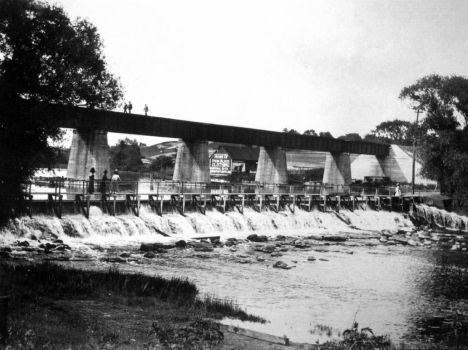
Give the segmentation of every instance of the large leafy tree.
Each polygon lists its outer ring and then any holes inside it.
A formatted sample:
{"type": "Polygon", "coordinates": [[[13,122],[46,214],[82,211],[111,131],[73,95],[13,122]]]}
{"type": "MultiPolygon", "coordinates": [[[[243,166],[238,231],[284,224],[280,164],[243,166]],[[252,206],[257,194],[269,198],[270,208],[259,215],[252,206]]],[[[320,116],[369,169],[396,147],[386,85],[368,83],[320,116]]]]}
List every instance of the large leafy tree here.
{"type": "Polygon", "coordinates": [[[457,76],[448,76],[430,75],[420,79],[414,84],[402,89],[400,98],[409,102],[412,108],[421,112],[424,117],[420,126],[418,133],[422,149],[422,155],[424,162],[422,172],[430,178],[439,181],[442,190],[457,199],[461,206],[468,197],[468,78],[457,76]]]}
{"type": "Polygon", "coordinates": [[[127,171],[139,172],[143,164],[141,160],[140,146],[137,140],[132,140],[128,138],[123,139],[125,140],[119,140],[118,145],[110,147],[110,161],[112,169],[117,169],[127,171]]]}
{"type": "Polygon", "coordinates": [[[369,141],[389,143],[404,145],[408,145],[412,144],[414,135],[414,125],[410,122],[396,119],[391,121],[385,121],[379,124],[372,130],[370,134],[366,135],[365,139],[369,141]]]}
{"type": "Polygon", "coordinates": [[[103,45],[96,28],[86,20],[71,21],[62,8],[33,0],[0,0],[0,191],[3,196],[0,202],[0,221],[4,222],[12,207],[12,203],[21,194],[21,184],[28,180],[43,159],[53,159],[53,150],[50,145],[50,140],[59,140],[61,136],[60,129],[55,125],[53,113],[26,112],[22,107],[26,101],[64,104],[94,108],[114,108],[122,96],[122,90],[118,79],[108,72],[103,51],[103,45]]]}

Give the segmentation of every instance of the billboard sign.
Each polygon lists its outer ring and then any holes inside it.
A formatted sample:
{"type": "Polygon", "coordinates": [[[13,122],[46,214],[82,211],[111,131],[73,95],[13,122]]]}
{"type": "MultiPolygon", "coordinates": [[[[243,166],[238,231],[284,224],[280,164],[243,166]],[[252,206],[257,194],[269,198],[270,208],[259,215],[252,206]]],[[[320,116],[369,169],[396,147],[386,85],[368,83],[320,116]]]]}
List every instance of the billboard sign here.
{"type": "Polygon", "coordinates": [[[219,151],[220,150],[217,151],[211,155],[210,160],[210,174],[230,174],[232,170],[232,160],[229,155],[229,154],[224,151],[219,151]]]}

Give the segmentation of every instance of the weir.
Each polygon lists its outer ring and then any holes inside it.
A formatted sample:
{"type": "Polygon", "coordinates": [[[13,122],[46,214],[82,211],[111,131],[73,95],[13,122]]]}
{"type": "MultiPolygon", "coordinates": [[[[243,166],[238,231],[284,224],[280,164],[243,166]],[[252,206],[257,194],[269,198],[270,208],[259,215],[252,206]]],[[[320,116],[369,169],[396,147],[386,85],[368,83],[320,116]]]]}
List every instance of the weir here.
{"type": "Polygon", "coordinates": [[[28,216],[43,213],[61,217],[65,213],[81,213],[88,218],[91,206],[97,206],[112,216],[129,213],[139,217],[141,205],[147,205],[160,216],[177,211],[183,215],[189,210],[205,214],[208,207],[224,213],[234,211],[243,214],[246,207],[250,207],[259,212],[266,210],[277,212],[284,211],[294,212],[296,207],[309,211],[316,209],[323,212],[332,211],[338,212],[342,209],[353,211],[357,209],[365,210],[367,209],[406,212],[411,211],[414,205],[423,201],[421,196],[406,193],[401,196],[393,196],[394,187],[368,188],[357,186],[315,184],[300,186],[269,184],[214,184],[166,181],[152,182],[123,182],[119,184],[120,191],[88,194],[89,182],[64,179],[53,182],[54,188],[39,186],[31,184],[28,196],[28,216]]]}

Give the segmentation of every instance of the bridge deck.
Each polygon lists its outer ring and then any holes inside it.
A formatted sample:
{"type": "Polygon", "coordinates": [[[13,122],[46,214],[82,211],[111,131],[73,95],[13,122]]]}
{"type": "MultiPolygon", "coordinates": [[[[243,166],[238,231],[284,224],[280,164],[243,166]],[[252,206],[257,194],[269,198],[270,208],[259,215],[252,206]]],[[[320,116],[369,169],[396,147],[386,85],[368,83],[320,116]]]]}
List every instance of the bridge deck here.
{"type": "Polygon", "coordinates": [[[78,129],[102,130],[110,132],[176,138],[188,140],[201,140],[260,146],[271,148],[303,149],[337,153],[344,152],[358,154],[367,154],[379,156],[386,156],[389,152],[389,145],[360,141],[347,141],[331,138],[293,134],[256,129],[172,119],[153,116],[147,116],[132,114],[51,104],[33,104],[26,101],[21,107],[24,113],[34,113],[38,115],[53,115],[58,127],[78,129]]]}

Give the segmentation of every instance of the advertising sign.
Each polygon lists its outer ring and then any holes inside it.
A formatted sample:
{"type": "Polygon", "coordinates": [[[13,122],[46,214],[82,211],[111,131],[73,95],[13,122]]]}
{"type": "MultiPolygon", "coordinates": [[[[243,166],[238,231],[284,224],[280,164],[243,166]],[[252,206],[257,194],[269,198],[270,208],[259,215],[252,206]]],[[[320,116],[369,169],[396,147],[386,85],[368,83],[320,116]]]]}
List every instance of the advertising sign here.
{"type": "Polygon", "coordinates": [[[218,151],[211,155],[210,160],[210,174],[230,174],[232,169],[232,161],[230,157],[226,152],[222,151],[218,151]]]}

